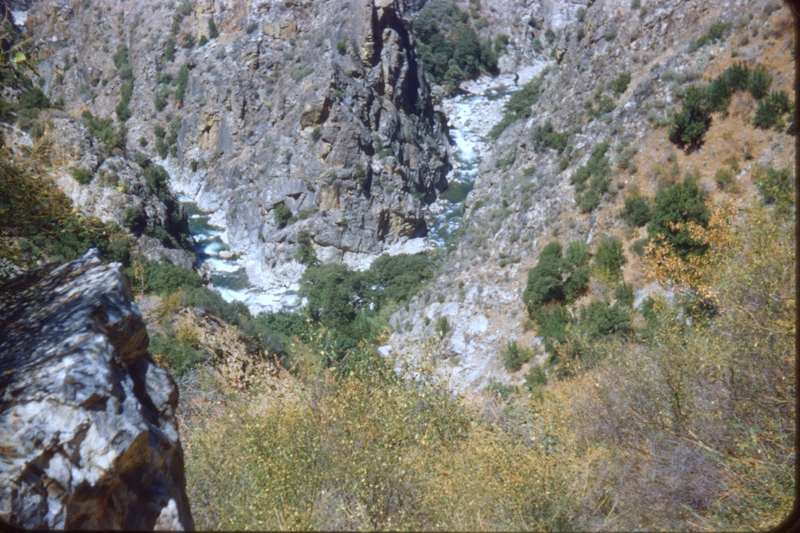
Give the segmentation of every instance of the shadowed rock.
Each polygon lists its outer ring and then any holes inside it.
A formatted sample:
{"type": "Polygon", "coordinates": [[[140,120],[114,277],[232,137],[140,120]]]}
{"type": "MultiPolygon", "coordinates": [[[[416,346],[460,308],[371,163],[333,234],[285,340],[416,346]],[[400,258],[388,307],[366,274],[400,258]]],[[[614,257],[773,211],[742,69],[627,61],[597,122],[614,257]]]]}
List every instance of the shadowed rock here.
{"type": "Polygon", "coordinates": [[[138,309],[132,301],[130,285],[120,264],[103,265],[96,250],[90,250],[82,259],[27,272],[0,287],[0,514],[0,518],[25,528],[175,530],[194,529],[186,495],[183,456],[174,415],[179,395],[172,377],[154,364],[147,351],[149,339],[138,309]]]}

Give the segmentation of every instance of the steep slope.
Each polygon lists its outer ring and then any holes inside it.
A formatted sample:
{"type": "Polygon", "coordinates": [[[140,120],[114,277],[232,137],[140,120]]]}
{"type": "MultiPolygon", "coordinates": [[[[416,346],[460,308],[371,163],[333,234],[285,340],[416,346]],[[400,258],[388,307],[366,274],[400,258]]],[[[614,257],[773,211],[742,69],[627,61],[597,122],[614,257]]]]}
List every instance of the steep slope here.
{"type": "MultiPolygon", "coordinates": [[[[701,150],[683,152],[669,140],[669,118],[680,109],[689,83],[709,83],[736,61],[765,65],[773,79],[772,90],[792,91],[791,14],[776,3],[731,2],[726,7],[684,0],[656,6],[647,3],[609,0],[583,4],[540,3],[517,11],[518,18],[539,17],[541,28],[527,38],[553,30],[556,64],[536,84],[537,101],[525,108],[492,145],[478,172],[475,187],[465,202],[465,219],[439,279],[393,317],[394,332],[385,351],[413,358],[428,353],[436,354],[440,371],[451,377],[454,388],[478,390],[496,382],[519,384],[527,371],[545,359],[539,334],[526,323],[527,313],[522,298],[528,270],[536,264],[539,252],[550,241],[560,241],[563,246],[580,239],[594,248],[600,236],[621,237],[627,261],[623,279],[639,291],[638,303],[650,292],[661,290],[642,275],[641,260],[627,247],[647,234],[645,229],[629,225],[617,215],[625,198],[639,195],[651,198],[687,173],[698,177],[711,202],[748,198],[754,194],[757,166],[783,167],[794,162],[794,136],[753,127],[752,119],[758,103],[748,94],[734,94],[728,115],[715,114],[701,150]],[[610,180],[595,204],[574,186],[574,176],[589,160],[593,148],[606,141],[610,180]],[[513,339],[539,356],[513,375],[504,368],[501,353],[513,339]],[[736,160],[736,191],[721,188],[714,176],[736,160]],[[723,38],[700,41],[715,23],[729,24],[723,38]],[[626,83],[616,82],[623,72],[631,75],[626,83]],[[545,125],[550,121],[552,137],[545,139],[545,125]]],[[[593,281],[584,300],[614,301],[614,286],[593,281]]],[[[492,12],[492,2],[482,2],[482,9],[492,12]]]]}
{"type": "Polygon", "coordinates": [[[27,14],[27,26],[43,59],[37,67],[45,80],[44,91],[73,115],[89,109],[97,116],[126,118],[128,152],[144,151],[170,171],[172,187],[195,200],[202,209],[215,212],[214,221],[226,227],[232,251],[245,256],[250,280],[257,284],[276,277],[294,282],[303,268],[293,261],[298,231],[307,231],[322,260],[335,261],[381,252],[382,246],[425,234],[425,205],[446,185],[447,147],[441,114],[435,112],[398,3],[360,0],[352,2],[110,3],[79,4],[39,2],[27,14]]]}

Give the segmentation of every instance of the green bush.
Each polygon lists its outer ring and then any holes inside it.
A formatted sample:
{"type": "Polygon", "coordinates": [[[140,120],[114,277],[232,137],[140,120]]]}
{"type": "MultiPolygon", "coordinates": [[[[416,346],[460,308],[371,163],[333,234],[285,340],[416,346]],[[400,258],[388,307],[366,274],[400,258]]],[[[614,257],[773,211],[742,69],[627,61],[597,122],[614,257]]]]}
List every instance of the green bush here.
{"type": "Polygon", "coordinates": [[[344,55],[347,51],[348,40],[347,37],[343,37],[342,39],[337,42],[336,48],[337,50],[340,55],[344,55]]]}
{"type": "Polygon", "coordinates": [[[322,136],[321,128],[317,125],[313,130],[311,134],[311,137],[314,142],[318,141],[322,136]]]}
{"type": "Polygon", "coordinates": [[[294,257],[299,262],[307,266],[314,266],[319,264],[319,261],[316,255],[316,253],[311,243],[310,235],[305,231],[300,231],[297,237],[298,249],[294,257]]]}
{"type": "Polygon", "coordinates": [[[359,164],[354,167],[354,174],[356,181],[361,188],[365,188],[368,184],[368,178],[363,166],[359,164]]]}
{"type": "Polygon", "coordinates": [[[513,93],[504,106],[504,115],[500,122],[494,125],[488,134],[489,138],[496,141],[509,125],[518,120],[530,116],[531,108],[538,100],[539,96],[540,87],[546,73],[546,69],[537,77],[533,79],[526,84],[519,90],[513,93]]]}
{"type": "Polygon", "coordinates": [[[164,57],[164,62],[172,62],[175,58],[175,53],[176,49],[175,42],[175,37],[171,34],[167,39],[163,59],[164,57]]]}
{"type": "Polygon", "coordinates": [[[292,216],[291,210],[283,203],[278,203],[273,209],[273,218],[274,222],[278,228],[284,228],[289,222],[292,216]]]}
{"type": "Polygon", "coordinates": [[[20,109],[46,109],[51,107],[50,101],[40,88],[36,87],[33,87],[27,91],[20,100],[19,105],[20,109]]]}
{"type": "Polygon", "coordinates": [[[725,23],[720,21],[712,24],[707,33],[696,40],[691,42],[689,46],[689,51],[693,52],[709,43],[713,41],[722,40],[729,34],[732,28],[732,22],[725,23]]]}
{"type": "Polygon", "coordinates": [[[710,109],[707,102],[705,89],[695,86],[690,86],[687,90],[682,109],[673,116],[669,131],[669,137],[670,141],[680,147],[685,148],[689,151],[699,148],[702,143],[703,136],[711,123],[710,109]]]}
{"type": "MultiPolygon", "coordinates": [[[[142,267],[144,271],[141,280],[146,292],[164,296],[170,295],[179,289],[186,291],[203,285],[203,278],[192,270],[177,266],[167,262],[152,261],[140,254],[133,254],[132,259],[142,267]]],[[[129,266],[128,275],[131,280],[137,279],[133,268],[129,266]]]]}
{"type": "Polygon", "coordinates": [[[73,177],[79,183],[83,185],[90,183],[94,175],[90,169],[80,168],[74,168],[70,171],[73,177]]]}
{"type": "Polygon", "coordinates": [[[605,154],[609,147],[609,142],[603,142],[593,147],[590,157],[586,164],[576,170],[570,178],[570,183],[575,186],[577,202],[580,210],[585,213],[594,210],[600,203],[603,194],[608,191],[610,184],[611,167],[608,159],[605,154]]]}
{"type": "Polygon", "coordinates": [[[548,305],[537,309],[532,315],[533,320],[537,325],[537,334],[543,338],[546,352],[552,356],[556,356],[556,345],[565,343],[567,339],[568,326],[574,322],[564,305],[548,305]]]}
{"type": "Polygon", "coordinates": [[[767,96],[772,82],[772,78],[767,71],[766,66],[762,65],[758,65],[750,74],[747,85],[747,89],[755,99],[759,100],[767,96]]]}
{"type": "Polygon", "coordinates": [[[562,302],[565,298],[562,277],[562,248],[559,242],[550,242],[541,252],[536,266],[529,270],[527,284],[523,294],[523,300],[530,314],[544,304],[550,302],[562,302]]]}
{"type": "Polygon", "coordinates": [[[656,196],[652,217],[648,225],[648,235],[657,244],[667,241],[671,243],[678,254],[682,257],[695,253],[703,253],[708,246],[704,243],[696,241],[688,231],[670,228],[671,223],[685,223],[691,221],[703,227],[707,226],[710,219],[710,213],[705,204],[705,193],[695,180],[690,179],[676,184],[663,191],[656,196]]]}
{"type": "Polygon", "coordinates": [[[157,333],[150,336],[149,352],[154,356],[166,362],[169,366],[172,375],[177,379],[209,357],[209,355],[197,350],[185,340],[180,340],[157,333]]]}
{"type": "Polygon", "coordinates": [[[624,207],[622,211],[622,215],[630,227],[640,227],[648,223],[651,217],[650,203],[648,199],[644,197],[636,196],[638,197],[627,197],[625,200],[624,207]]]}
{"type": "Polygon", "coordinates": [[[631,332],[631,318],[629,313],[617,305],[609,306],[602,302],[596,300],[589,303],[589,305],[581,309],[580,327],[586,332],[589,339],[594,340],[610,336],[627,334],[631,332]]]}
{"type": "Polygon", "coordinates": [[[774,204],[779,212],[784,212],[788,211],[795,201],[794,192],[795,188],[794,179],[791,168],[787,167],[780,169],[757,167],[755,174],[756,179],[755,183],[764,204],[774,204]]]}
{"type": "Polygon", "coordinates": [[[532,356],[532,352],[528,349],[519,346],[516,340],[513,340],[508,342],[502,351],[504,366],[509,372],[517,372],[522,366],[522,365],[530,360],[532,356]]]}
{"type": "Polygon", "coordinates": [[[556,35],[551,28],[547,28],[544,35],[549,44],[553,44],[554,43],[556,39],[556,35]]]}
{"type": "Polygon", "coordinates": [[[215,39],[219,37],[219,32],[216,24],[213,18],[209,18],[208,22],[208,26],[209,38],[211,39],[215,39]]]}
{"type": "Polygon", "coordinates": [[[781,130],[784,124],[782,119],[783,115],[791,110],[792,106],[788,94],[784,91],[777,92],[773,91],[769,97],[760,101],[753,119],[753,124],[756,128],[767,129],[775,127],[781,130]]]}
{"type": "Polygon", "coordinates": [[[611,85],[611,89],[614,94],[618,97],[625,92],[631,80],[631,75],[627,72],[623,72],[616,78],[612,81],[611,85]]]}
{"type": "Polygon", "coordinates": [[[176,78],[177,84],[174,95],[177,102],[182,106],[184,101],[185,95],[186,90],[188,86],[189,69],[187,64],[183,64],[180,68],[176,78]]]}
{"type": "Polygon", "coordinates": [[[435,329],[438,334],[442,338],[448,333],[449,329],[449,323],[447,317],[441,317],[436,321],[435,329]]]}
{"type": "Polygon", "coordinates": [[[733,172],[729,169],[724,167],[720,167],[716,172],[714,177],[715,181],[720,189],[729,189],[733,183],[734,177],[733,172]]]}
{"type": "Polygon", "coordinates": [[[105,144],[107,154],[112,154],[123,149],[125,145],[125,129],[121,126],[118,131],[113,128],[113,119],[109,118],[102,119],[93,117],[92,113],[87,110],[82,113],[82,117],[90,132],[101,140],[105,144]]]}
{"type": "Polygon", "coordinates": [[[361,283],[364,287],[363,300],[364,306],[380,309],[389,300],[400,303],[408,301],[417,291],[424,282],[433,278],[434,272],[433,264],[427,255],[421,254],[417,255],[401,254],[390,256],[385,254],[374,260],[368,271],[361,274],[361,283]]]}
{"type": "Polygon", "coordinates": [[[620,269],[627,261],[624,255],[621,242],[616,237],[608,238],[603,237],[599,243],[594,258],[594,266],[602,278],[612,281],[621,279],[621,273],[620,269]]]}
{"type": "Polygon", "coordinates": [[[644,252],[644,248],[650,241],[649,236],[644,238],[635,240],[629,247],[629,251],[639,257],[642,257],[644,252]]]}
{"type": "Polygon", "coordinates": [[[732,91],[732,86],[729,81],[729,77],[724,73],[712,81],[709,85],[706,91],[706,99],[708,107],[711,111],[726,114],[731,101],[732,91]]]}
{"type": "Polygon", "coordinates": [[[144,210],[138,205],[131,205],[125,208],[123,219],[123,225],[135,233],[141,232],[144,228],[146,221],[146,216],[144,210]]]}
{"type": "Polygon", "coordinates": [[[634,291],[631,285],[624,282],[621,282],[615,289],[614,295],[620,305],[628,307],[632,306],[635,298],[634,291]]]}
{"type": "Polygon", "coordinates": [[[547,377],[543,369],[539,366],[535,366],[525,377],[525,386],[529,391],[534,392],[544,387],[547,383],[547,377]]]}
{"type": "Polygon", "coordinates": [[[555,131],[551,122],[547,121],[544,125],[535,127],[531,137],[534,146],[538,149],[551,148],[560,153],[565,149],[570,133],[569,131],[559,133],[555,131]]]}

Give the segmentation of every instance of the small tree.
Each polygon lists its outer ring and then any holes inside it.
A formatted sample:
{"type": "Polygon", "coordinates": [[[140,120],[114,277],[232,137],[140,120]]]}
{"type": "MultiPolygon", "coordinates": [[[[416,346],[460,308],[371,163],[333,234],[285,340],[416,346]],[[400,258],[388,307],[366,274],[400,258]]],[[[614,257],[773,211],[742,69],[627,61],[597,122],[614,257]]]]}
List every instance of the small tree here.
{"type": "Polygon", "coordinates": [[[292,216],[291,210],[283,203],[279,203],[274,207],[273,212],[273,216],[274,222],[278,228],[283,228],[287,225],[290,220],[292,216]]]}
{"type": "Polygon", "coordinates": [[[219,32],[217,27],[213,18],[209,18],[208,23],[208,28],[209,38],[211,39],[215,39],[219,36],[219,32]]]}
{"type": "Polygon", "coordinates": [[[696,241],[689,232],[684,229],[676,228],[674,224],[692,222],[706,228],[710,219],[710,213],[704,202],[705,194],[694,179],[687,179],[674,185],[662,192],[656,197],[652,217],[648,227],[648,233],[656,245],[666,241],[670,242],[680,256],[685,258],[690,254],[704,252],[707,247],[705,243],[696,241]]]}
{"type": "Polygon", "coordinates": [[[622,245],[618,238],[613,237],[601,239],[595,254],[594,263],[596,269],[602,277],[610,281],[615,281],[621,279],[621,274],[620,269],[627,261],[624,255],[622,245]]]}
{"type": "Polygon", "coordinates": [[[682,110],[674,115],[669,131],[669,139],[676,145],[689,151],[697,149],[702,143],[702,138],[711,123],[710,109],[707,102],[705,89],[695,86],[690,86],[687,91],[682,110]]]}
{"type": "Polygon", "coordinates": [[[561,302],[565,299],[563,283],[561,276],[562,266],[562,248],[559,242],[551,242],[541,252],[536,266],[529,270],[527,285],[523,293],[523,300],[530,314],[547,302],[561,302]]]}

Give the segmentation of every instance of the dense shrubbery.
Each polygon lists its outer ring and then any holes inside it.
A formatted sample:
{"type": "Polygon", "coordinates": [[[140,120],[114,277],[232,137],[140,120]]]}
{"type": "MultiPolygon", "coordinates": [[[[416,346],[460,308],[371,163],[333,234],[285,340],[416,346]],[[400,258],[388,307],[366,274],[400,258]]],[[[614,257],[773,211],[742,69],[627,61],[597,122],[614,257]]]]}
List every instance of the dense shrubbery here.
{"type": "Polygon", "coordinates": [[[621,215],[631,227],[640,227],[649,222],[651,217],[650,204],[649,199],[639,196],[634,197],[627,197],[625,200],[623,209],[621,215]]]}
{"type": "Polygon", "coordinates": [[[112,118],[95,118],[89,110],[82,112],[82,119],[91,133],[99,138],[104,143],[107,155],[117,154],[121,154],[125,147],[125,143],[126,131],[124,125],[121,125],[119,129],[115,130],[112,118]]]}
{"type": "Polygon", "coordinates": [[[570,183],[575,186],[576,194],[576,200],[581,211],[585,213],[593,210],[599,206],[603,194],[608,191],[611,183],[610,179],[611,169],[609,161],[605,154],[609,147],[609,142],[604,142],[593,147],[591,155],[586,164],[578,168],[570,179],[570,183]]]}
{"type": "Polygon", "coordinates": [[[469,17],[457,7],[452,0],[432,0],[422,9],[413,24],[413,31],[418,40],[417,47],[427,75],[437,84],[443,84],[451,89],[460,81],[476,77],[482,72],[494,72],[497,68],[497,57],[490,40],[480,40],[472,27],[468,26],[469,17]]]}
{"type": "Polygon", "coordinates": [[[783,119],[783,115],[793,110],[793,104],[789,99],[788,94],[784,91],[777,92],[773,91],[768,98],[763,99],[760,101],[752,121],[754,126],[761,129],[769,129],[774,127],[781,131],[786,125],[783,119]]]}
{"type": "Polygon", "coordinates": [[[667,241],[673,246],[677,253],[683,257],[695,253],[703,253],[707,245],[694,239],[689,231],[685,228],[676,228],[675,224],[692,222],[702,227],[706,227],[710,219],[710,212],[705,203],[705,192],[692,178],[674,185],[657,195],[650,223],[648,225],[648,233],[650,237],[656,244],[667,241]]]}
{"type": "Polygon", "coordinates": [[[562,248],[559,242],[550,242],[541,252],[536,266],[529,270],[527,284],[523,295],[523,299],[530,313],[534,314],[537,309],[548,303],[571,303],[583,293],[588,283],[590,272],[589,264],[590,256],[587,244],[576,240],[567,247],[566,255],[562,258],[562,248]]]}

